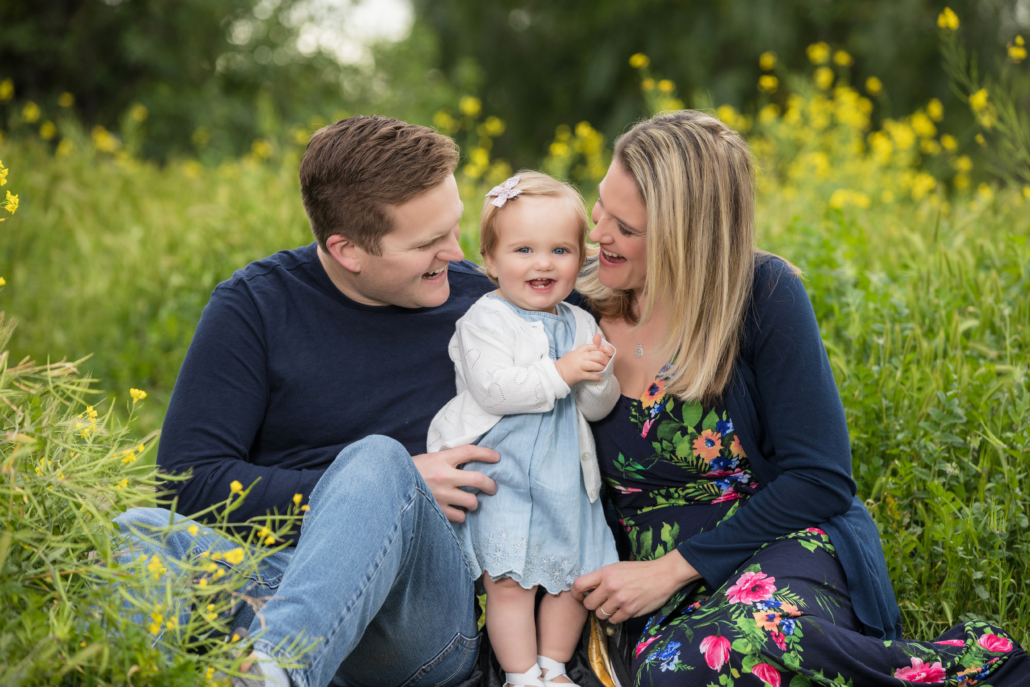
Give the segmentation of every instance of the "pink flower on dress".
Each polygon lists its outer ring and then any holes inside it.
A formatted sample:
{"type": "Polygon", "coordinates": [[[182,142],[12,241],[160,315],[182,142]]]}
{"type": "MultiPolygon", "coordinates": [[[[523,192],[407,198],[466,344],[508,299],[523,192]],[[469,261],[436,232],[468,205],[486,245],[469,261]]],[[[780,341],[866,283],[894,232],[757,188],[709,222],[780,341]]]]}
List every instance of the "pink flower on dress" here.
{"type": "Polygon", "coordinates": [[[775,579],[763,573],[753,573],[749,572],[741,575],[736,584],[727,589],[727,597],[730,603],[745,603],[750,604],[770,598],[777,589],[774,585],[775,579]]]}
{"type": "Polygon", "coordinates": [[[714,503],[718,503],[736,500],[742,498],[742,495],[732,491],[727,491],[711,502],[714,503]]]}
{"type": "Polygon", "coordinates": [[[614,485],[614,489],[622,494],[639,493],[643,491],[639,488],[627,488],[620,485],[614,485]]]}
{"type": "Polygon", "coordinates": [[[771,635],[774,641],[780,650],[786,651],[785,635],[777,631],[773,631],[771,635]]]}
{"type": "Polygon", "coordinates": [[[761,663],[752,667],[752,673],[769,685],[773,687],[780,687],[781,683],[781,678],[780,674],[775,668],[770,665],[765,663],[761,663]]]}
{"type": "Polygon", "coordinates": [[[639,657],[642,652],[651,644],[661,637],[660,636],[656,636],[641,642],[637,644],[636,651],[636,657],[639,657]]]}
{"type": "Polygon", "coordinates": [[[653,418],[646,421],[643,425],[641,433],[641,437],[646,438],[649,431],[654,421],[653,418]]]}
{"type": "Polygon", "coordinates": [[[920,658],[913,657],[911,660],[911,667],[901,668],[895,670],[894,677],[901,680],[906,680],[918,683],[925,683],[942,682],[946,677],[946,673],[940,661],[930,664],[926,664],[920,658]]]}
{"type": "Polygon", "coordinates": [[[720,636],[708,636],[700,643],[700,651],[704,654],[706,662],[711,669],[719,672],[728,659],[730,647],[730,642],[726,637],[720,636]]]}
{"type": "Polygon", "coordinates": [[[826,532],[819,528],[812,527],[805,529],[805,532],[813,533],[818,534],[822,536],[827,536],[826,532]]]}
{"type": "Polygon", "coordinates": [[[954,639],[952,640],[942,640],[933,643],[939,644],[957,647],[965,647],[965,641],[961,640],[954,639]]]}
{"type": "Polygon", "coordinates": [[[998,635],[990,634],[984,634],[978,640],[978,644],[984,649],[991,652],[1010,652],[1013,648],[1013,643],[1007,638],[998,635]]]}

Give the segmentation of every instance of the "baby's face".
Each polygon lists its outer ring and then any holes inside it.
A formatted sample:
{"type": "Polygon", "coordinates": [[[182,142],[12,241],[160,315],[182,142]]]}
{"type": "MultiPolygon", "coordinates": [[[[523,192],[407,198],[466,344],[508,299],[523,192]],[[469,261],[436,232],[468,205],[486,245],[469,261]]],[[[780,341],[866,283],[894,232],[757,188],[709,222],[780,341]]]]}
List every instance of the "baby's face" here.
{"type": "Polygon", "coordinates": [[[522,196],[508,202],[495,220],[499,239],[492,255],[483,257],[489,273],[495,277],[505,298],[521,309],[554,313],[556,304],[568,296],[574,288],[580,265],[580,229],[576,214],[565,199],[548,197],[522,196]]]}

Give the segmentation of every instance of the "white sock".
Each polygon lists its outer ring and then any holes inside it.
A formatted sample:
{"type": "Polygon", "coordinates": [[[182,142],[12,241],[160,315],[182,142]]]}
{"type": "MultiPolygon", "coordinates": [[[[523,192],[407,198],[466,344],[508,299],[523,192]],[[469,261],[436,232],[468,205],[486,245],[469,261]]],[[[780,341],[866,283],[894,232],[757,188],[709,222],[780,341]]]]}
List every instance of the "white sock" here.
{"type": "Polygon", "coordinates": [[[291,681],[286,671],[277,664],[274,658],[260,651],[256,650],[252,652],[257,659],[259,668],[265,676],[265,687],[291,687],[291,681]]]}

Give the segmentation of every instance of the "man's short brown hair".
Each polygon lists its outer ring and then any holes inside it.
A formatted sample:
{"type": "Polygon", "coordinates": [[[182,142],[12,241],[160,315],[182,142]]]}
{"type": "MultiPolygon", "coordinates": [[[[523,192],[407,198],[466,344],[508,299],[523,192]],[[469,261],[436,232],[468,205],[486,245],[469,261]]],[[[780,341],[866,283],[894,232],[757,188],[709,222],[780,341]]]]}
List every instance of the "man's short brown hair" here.
{"type": "Polygon", "coordinates": [[[387,208],[405,203],[441,183],[456,169],[459,151],[453,140],[428,128],[381,116],[353,116],[320,129],[312,136],[300,164],[300,179],[302,199],[314,236],[324,250],[330,236],[340,234],[370,254],[380,255],[380,240],[394,228],[387,208]]]}

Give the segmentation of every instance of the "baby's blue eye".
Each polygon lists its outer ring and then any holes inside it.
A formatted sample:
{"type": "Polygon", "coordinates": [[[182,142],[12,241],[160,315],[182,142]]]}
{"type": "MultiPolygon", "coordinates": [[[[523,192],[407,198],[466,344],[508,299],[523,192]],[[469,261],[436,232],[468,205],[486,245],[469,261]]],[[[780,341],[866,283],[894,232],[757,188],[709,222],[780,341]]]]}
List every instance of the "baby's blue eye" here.
{"type": "Polygon", "coordinates": [[[553,252],[554,254],[561,255],[567,254],[569,252],[568,249],[564,248],[555,248],[553,252]]]}
{"type": "Polygon", "coordinates": [[[521,247],[517,249],[516,248],[516,252],[523,253],[527,253],[531,252],[529,248],[527,247],[521,247]]]}

